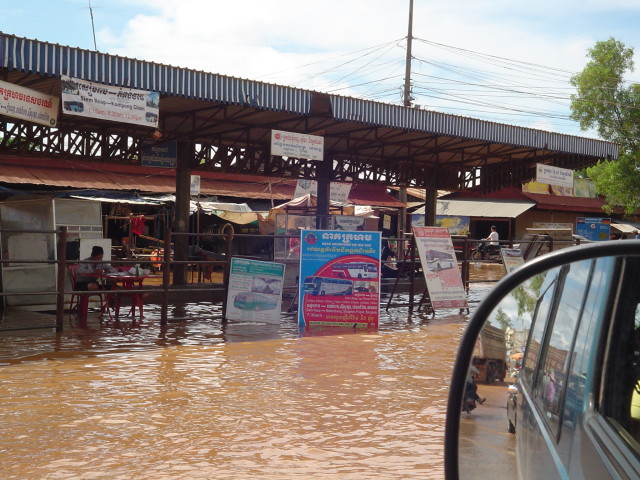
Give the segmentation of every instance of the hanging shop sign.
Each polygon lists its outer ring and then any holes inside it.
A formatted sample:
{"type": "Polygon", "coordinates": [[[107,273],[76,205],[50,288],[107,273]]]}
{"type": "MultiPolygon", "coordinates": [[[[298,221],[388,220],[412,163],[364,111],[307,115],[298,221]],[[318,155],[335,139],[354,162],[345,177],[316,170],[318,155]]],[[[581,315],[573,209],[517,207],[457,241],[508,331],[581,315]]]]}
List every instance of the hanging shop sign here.
{"type": "Polygon", "coordinates": [[[277,130],[272,130],[271,137],[271,155],[279,156],[283,156],[313,160],[323,160],[324,154],[324,137],[277,130]]]}
{"type": "Polygon", "coordinates": [[[141,166],[175,168],[177,163],[177,142],[173,141],[160,143],[154,142],[144,142],[141,151],[141,166]]]}
{"type": "Polygon", "coordinates": [[[573,170],[542,164],[536,164],[536,181],[540,183],[545,183],[550,185],[554,185],[562,187],[573,188],[573,170]]]}
{"type": "Polygon", "coordinates": [[[190,195],[192,196],[196,196],[200,195],[201,185],[201,177],[198,175],[191,175],[190,178],[190,195]]]}
{"type": "Polygon", "coordinates": [[[315,328],[341,327],[377,329],[379,321],[380,283],[380,262],[381,232],[354,232],[319,230],[301,230],[301,250],[298,317],[300,328],[307,330],[315,328]]]}
{"type": "Polygon", "coordinates": [[[0,80],[0,114],[43,125],[54,127],[57,125],[57,119],[59,103],[59,98],[31,89],[23,87],[0,80]]]}
{"type": "Polygon", "coordinates": [[[233,257],[231,261],[226,310],[226,320],[237,320],[250,322],[274,324],[280,321],[285,264],[246,259],[233,257]]]}
{"type": "Polygon", "coordinates": [[[466,296],[451,237],[448,229],[441,227],[414,227],[413,231],[424,274],[431,303],[434,310],[446,308],[462,308],[468,306],[466,296]]]}
{"type": "Polygon", "coordinates": [[[134,124],[157,128],[159,116],[159,93],[140,90],[91,82],[62,75],[62,95],[63,113],[68,114],[134,124]]]}
{"type": "MultiPolygon", "coordinates": [[[[351,183],[335,182],[330,182],[330,201],[342,204],[348,203],[348,199],[351,187],[351,183]]],[[[296,189],[294,193],[294,198],[298,198],[305,195],[310,194],[317,197],[317,181],[304,179],[299,179],[297,182],[296,189]]]]}

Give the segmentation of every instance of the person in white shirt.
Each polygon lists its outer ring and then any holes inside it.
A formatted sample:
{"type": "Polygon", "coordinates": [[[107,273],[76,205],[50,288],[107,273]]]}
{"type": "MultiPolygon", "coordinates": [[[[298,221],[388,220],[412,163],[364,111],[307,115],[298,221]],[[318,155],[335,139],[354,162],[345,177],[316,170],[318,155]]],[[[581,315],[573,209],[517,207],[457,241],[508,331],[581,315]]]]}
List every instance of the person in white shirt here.
{"type": "Polygon", "coordinates": [[[491,231],[488,237],[482,239],[483,242],[480,247],[480,251],[484,254],[489,252],[489,250],[495,250],[499,245],[499,236],[497,230],[495,226],[491,226],[491,231]],[[487,241],[490,243],[483,243],[487,241]],[[494,248],[487,248],[492,247],[494,248]]]}
{"type": "Polygon", "coordinates": [[[99,246],[93,246],[90,257],[83,260],[83,262],[79,264],[77,269],[76,290],[83,290],[94,291],[101,288],[96,277],[91,276],[91,274],[100,273],[112,273],[117,270],[108,263],[88,263],[91,262],[98,262],[102,261],[104,253],[103,248],[99,246]]]}

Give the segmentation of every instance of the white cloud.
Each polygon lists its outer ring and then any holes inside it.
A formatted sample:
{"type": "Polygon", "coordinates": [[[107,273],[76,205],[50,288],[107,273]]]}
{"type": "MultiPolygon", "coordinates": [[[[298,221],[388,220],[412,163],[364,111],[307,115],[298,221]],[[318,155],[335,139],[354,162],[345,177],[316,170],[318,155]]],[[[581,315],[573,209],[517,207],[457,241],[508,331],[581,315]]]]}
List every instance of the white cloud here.
{"type": "MultiPolygon", "coordinates": [[[[311,89],[331,89],[338,94],[363,96],[367,92],[376,100],[399,102],[404,76],[404,49],[393,44],[368,55],[353,52],[401,39],[407,35],[408,0],[362,0],[311,2],[288,0],[238,0],[234,1],[208,0],[140,0],[123,2],[142,6],[143,10],[116,30],[112,27],[100,30],[100,44],[108,45],[105,50],[125,56],[228,75],[311,89]],[[360,88],[354,86],[368,81],[376,82],[360,88]]],[[[413,37],[468,50],[560,69],[554,85],[554,94],[568,96],[568,76],[584,67],[586,50],[598,40],[637,31],[617,22],[618,30],[608,33],[602,26],[607,18],[613,23],[618,12],[629,18],[640,14],[640,2],[621,0],[541,0],[535,3],[512,0],[452,0],[445,2],[415,0],[413,37]]],[[[496,82],[524,83],[527,73],[495,65],[490,58],[479,60],[478,55],[455,53],[415,40],[414,55],[423,61],[413,61],[414,83],[423,83],[426,89],[439,87],[436,81],[422,78],[417,74],[444,76],[443,65],[435,66],[424,62],[437,62],[469,68],[482,77],[494,71],[496,82]]],[[[448,93],[440,95],[431,91],[415,103],[464,115],[484,117],[493,115],[484,104],[510,102],[525,110],[567,112],[567,100],[546,102],[542,107],[539,99],[525,98],[509,99],[503,94],[493,99],[462,93],[481,105],[463,105],[448,93]]],[[[504,115],[495,117],[496,121],[533,125],[556,131],[563,128],[577,129],[566,120],[528,118],[516,120],[516,113],[502,111],[504,115]]],[[[526,81],[544,88],[551,78],[536,72],[526,81]]],[[[467,82],[472,73],[465,72],[467,82]]]]}

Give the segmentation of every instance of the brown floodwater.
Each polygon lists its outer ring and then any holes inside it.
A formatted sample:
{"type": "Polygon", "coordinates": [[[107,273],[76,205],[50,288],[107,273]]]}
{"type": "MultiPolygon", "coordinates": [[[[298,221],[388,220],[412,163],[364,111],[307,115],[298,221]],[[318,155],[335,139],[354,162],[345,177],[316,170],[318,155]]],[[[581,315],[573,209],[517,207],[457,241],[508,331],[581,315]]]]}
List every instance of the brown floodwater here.
{"type": "MultiPolygon", "coordinates": [[[[411,478],[440,479],[443,474],[443,435],[449,379],[458,342],[469,315],[455,311],[409,315],[405,306],[382,311],[379,332],[355,333],[349,330],[329,335],[299,336],[293,314],[284,315],[280,326],[230,324],[222,326],[218,309],[201,303],[173,308],[167,328],[160,328],[158,306],[148,306],[144,323],[100,323],[93,319],[86,330],[67,325],[60,335],[49,329],[6,331],[0,334],[0,471],[3,479],[184,479],[213,478],[236,479],[362,479],[411,478]]],[[[473,284],[469,297],[471,312],[492,284],[473,284]]],[[[15,314],[0,321],[0,327],[16,326],[15,314]]],[[[41,317],[25,313],[25,320],[36,326],[41,317]]]]}

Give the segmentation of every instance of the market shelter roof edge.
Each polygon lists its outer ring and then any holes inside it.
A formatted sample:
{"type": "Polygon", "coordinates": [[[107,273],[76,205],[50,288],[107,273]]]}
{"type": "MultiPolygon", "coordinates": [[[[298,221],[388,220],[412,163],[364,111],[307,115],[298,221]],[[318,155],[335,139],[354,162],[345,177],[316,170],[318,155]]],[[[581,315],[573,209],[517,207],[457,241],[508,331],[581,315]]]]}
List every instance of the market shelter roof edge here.
{"type": "MultiPolygon", "coordinates": [[[[338,163],[332,174],[332,180],[356,179],[392,185],[423,186],[444,189],[466,189],[469,184],[459,173],[483,167],[484,188],[488,191],[530,179],[537,161],[567,168],[583,168],[603,158],[617,159],[619,146],[611,142],[521,127],[443,113],[283,86],[150,62],[8,35],[0,32],[0,68],[6,81],[52,95],[61,91],[61,75],[98,83],[161,93],[159,110],[163,130],[176,139],[212,143],[216,156],[200,158],[209,168],[242,173],[275,172],[280,177],[313,178],[314,164],[301,159],[275,159],[268,156],[270,130],[278,129],[324,136],[326,155],[338,163]],[[221,151],[218,147],[243,149],[260,154],[247,159],[219,158],[221,151]]],[[[77,135],[86,130],[87,143],[95,140],[97,147],[84,149],[83,155],[102,155],[110,161],[124,161],[118,142],[105,141],[99,134],[151,136],[150,128],[84,117],[81,121],[71,115],[63,115],[59,129],[77,135]]],[[[40,151],[57,153],[49,143],[42,143],[40,151]]],[[[70,141],[55,143],[57,149],[64,149],[70,141]]],[[[124,153],[136,159],[135,148],[124,153]]],[[[17,143],[3,145],[6,150],[17,143]]]]}

